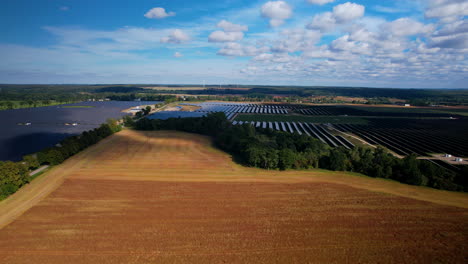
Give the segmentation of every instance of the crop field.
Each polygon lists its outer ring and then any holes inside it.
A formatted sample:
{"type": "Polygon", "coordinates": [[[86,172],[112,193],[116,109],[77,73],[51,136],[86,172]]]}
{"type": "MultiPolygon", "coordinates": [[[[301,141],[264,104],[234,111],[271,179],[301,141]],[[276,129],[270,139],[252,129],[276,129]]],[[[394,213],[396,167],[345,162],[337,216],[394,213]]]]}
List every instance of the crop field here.
{"type": "Polygon", "coordinates": [[[0,204],[0,216],[6,215],[5,207],[18,208],[16,204],[27,204],[31,208],[4,227],[10,219],[0,218],[0,258],[3,263],[242,263],[429,263],[465,263],[467,259],[466,240],[468,233],[468,195],[400,184],[396,182],[344,173],[319,170],[305,171],[271,171],[243,167],[232,162],[228,155],[212,147],[209,139],[201,136],[171,131],[151,132],[139,132],[126,130],[116,134],[68,160],[63,164],[42,175],[23,190],[0,204]],[[45,199],[37,198],[37,193],[49,194],[45,199]],[[53,191],[52,185],[60,186],[53,191]]]}

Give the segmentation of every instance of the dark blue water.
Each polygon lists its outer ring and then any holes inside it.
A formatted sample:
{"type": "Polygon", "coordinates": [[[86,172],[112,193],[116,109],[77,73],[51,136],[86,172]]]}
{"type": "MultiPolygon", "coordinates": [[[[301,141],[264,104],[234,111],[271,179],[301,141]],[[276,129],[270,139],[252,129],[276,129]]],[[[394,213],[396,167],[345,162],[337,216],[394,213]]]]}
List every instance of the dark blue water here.
{"type": "Polygon", "coordinates": [[[85,102],[65,105],[93,106],[92,108],[63,108],[64,105],[0,111],[0,160],[21,160],[22,156],[39,151],[47,147],[53,146],[65,138],[73,135],[77,135],[85,131],[98,127],[109,118],[120,118],[126,115],[122,110],[141,105],[153,105],[159,103],[155,101],[149,102],[139,102],[131,101],[127,102],[115,101],[107,102],[85,102]],[[79,124],[75,126],[69,125],[65,125],[65,123],[75,123],[79,124]],[[31,123],[31,125],[17,125],[20,123],[31,123]]]}

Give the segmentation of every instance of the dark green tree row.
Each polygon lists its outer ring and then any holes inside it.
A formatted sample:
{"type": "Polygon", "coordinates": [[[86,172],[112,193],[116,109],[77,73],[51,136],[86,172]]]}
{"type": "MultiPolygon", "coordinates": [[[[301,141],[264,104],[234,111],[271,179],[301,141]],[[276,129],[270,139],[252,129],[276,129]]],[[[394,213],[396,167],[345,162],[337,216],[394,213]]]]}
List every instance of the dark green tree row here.
{"type": "Polygon", "coordinates": [[[39,164],[57,165],[61,163],[68,158],[85,149],[90,146],[95,144],[101,140],[121,130],[121,126],[117,124],[117,120],[109,120],[108,122],[95,129],[88,131],[83,132],[81,135],[69,137],[65,139],[55,146],[50,148],[45,149],[37,153],[37,160],[39,164]]]}
{"type": "Polygon", "coordinates": [[[418,160],[413,154],[401,160],[395,157],[382,148],[373,149],[357,147],[350,150],[341,147],[337,148],[332,148],[316,139],[308,136],[288,133],[266,129],[256,129],[250,125],[233,126],[226,118],[223,113],[214,113],[202,118],[175,118],[164,120],[152,120],[144,118],[135,123],[135,128],[141,130],[178,130],[212,136],[215,140],[216,145],[220,148],[231,154],[240,162],[250,166],[267,169],[299,169],[320,168],[338,171],[348,171],[361,173],[373,177],[386,178],[413,185],[421,185],[441,189],[456,191],[468,191],[468,185],[466,179],[466,172],[455,173],[439,167],[428,161],[418,160]]]}
{"type": "Polygon", "coordinates": [[[121,127],[116,120],[109,119],[108,122],[93,130],[83,132],[81,135],[69,137],[61,141],[60,143],[53,147],[45,149],[37,153],[23,157],[23,161],[17,162],[0,162],[0,200],[15,192],[22,186],[29,182],[29,171],[37,168],[42,165],[56,165],[60,164],[68,158],[74,155],[90,146],[95,144],[101,140],[121,130],[121,127]]]}

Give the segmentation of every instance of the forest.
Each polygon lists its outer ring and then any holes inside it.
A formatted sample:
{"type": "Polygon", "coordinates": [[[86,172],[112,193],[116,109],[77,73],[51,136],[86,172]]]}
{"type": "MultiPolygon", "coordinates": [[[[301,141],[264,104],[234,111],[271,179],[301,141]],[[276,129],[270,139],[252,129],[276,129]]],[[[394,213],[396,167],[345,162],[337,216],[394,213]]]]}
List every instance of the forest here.
{"type": "Polygon", "coordinates": [[[135,123],[134,127],[139,130],[176,130],[212,136],[216,145],[221,149],[233,155],[235,160],[248,166],[266,169],[305,169],[318,168],[339,171],[347,171],[360,173],[368,176],[395,180],[406,184],[426,186],[439,189],[454,191],[468,191],[468,183],[464,175],[468,175],[466,169],[457,174],[424,160],[418,160],[415,155],[410,155],[403,159],[398,159],[379,146],[375,149],[358,147],[348,150],[342,147],[332,148],[316,139],[305,135],[293,134],[267,129],[256,129],[250,125],[233,126],[226,118],[223,113],[212,113],[205,117],[197,118],[175,118],[164,120],[152,120],[144,118],[135,123]]]}
{"type": "Polygon", "coordinates": [[[218,85],[206,85],[206,89],[194,90],[183,90],[184,85],[164,86],[181,88],[181,90],[147,89],[142,88],[148,86],[159,86],[157,85],[41,85],[6,85],[0,85],[0,109],[11,109],[22,104],[21,107],[47,105],[43,103],[65,103],[83,101],[93,99],[130,100],[140,99],[145,100],[161,100],[161,98],[176,100],[175,94],[196,96],[196,100],[224,100],[228,97],[230,101],[259,101],[263,100],[272,101],[278,96],[291,98],[297,101],[306,98],[326,96],[331,97],[342,96],[366,98],[370,104],[390,103],[389,99],[394,98],[404,100],[413,105],[423,106],[434,105],[468,105],[468,93],[464,90],[436,89],[400,89],[382,88],[352,87],[279,86],[231,85],[223,85],[221,90],[218,85]]]}

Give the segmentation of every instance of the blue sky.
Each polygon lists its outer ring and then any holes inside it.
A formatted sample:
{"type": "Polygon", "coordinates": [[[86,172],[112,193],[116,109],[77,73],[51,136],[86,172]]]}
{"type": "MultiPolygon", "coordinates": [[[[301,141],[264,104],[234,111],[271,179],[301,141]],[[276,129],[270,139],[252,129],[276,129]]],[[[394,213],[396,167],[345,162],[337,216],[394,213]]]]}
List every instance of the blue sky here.
{"type": "Polygon", "coordinates": [[[277,1],[235,0],[169,0],[134,0],[4,0],[0,9],[0,58],[0,83],[138,83],[193,84],[200,83],[227,84],[328,85],[382,87],[441,88],[467,88],[468,67],[466,56],[468,52],[468,2],[464,0],[360,0],[352,1],[330,0],[291,0],[277,1]]]}

